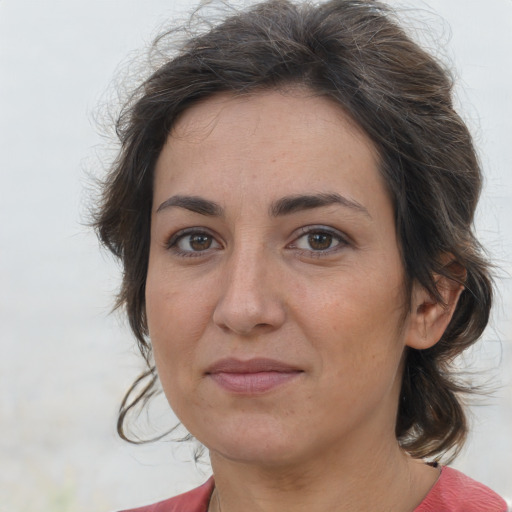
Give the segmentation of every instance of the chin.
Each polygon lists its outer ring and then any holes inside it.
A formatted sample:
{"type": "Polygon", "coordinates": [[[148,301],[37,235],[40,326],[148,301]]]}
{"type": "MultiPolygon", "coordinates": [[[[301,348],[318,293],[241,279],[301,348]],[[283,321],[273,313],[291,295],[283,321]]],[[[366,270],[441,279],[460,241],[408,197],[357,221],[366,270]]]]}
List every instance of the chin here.
{"type": "Polygon", "coordinates": [[[210,450],[210,456],[214,464],[216,458],[221,458],[239,464],[249,465],[256,468],[281,469],[291,466],[296,466],[302,458],[297,452],[297,446],[289,446],[279,445],[277,446],[273,443],[266,444],[262,442],[256,443],[248,443],[246,442],[242,445],[237,445],[231,444],[222,446],[221,449],[210,450]]]}
{"type": "Polygon", "coordinates": [[[220,425],[215,429],[203,435],[198,433],[197,437],[209,450],[212,458],[221,457],[235,462],[260,466],[286,466],[293,463],[300,458],[297,447],[303,447],[304,443],[300,442],[295,431],[286,429],[276,421],[252,420],[245,417],[245,421],[237,423],[232,421],[227,425],[220,425]]]}

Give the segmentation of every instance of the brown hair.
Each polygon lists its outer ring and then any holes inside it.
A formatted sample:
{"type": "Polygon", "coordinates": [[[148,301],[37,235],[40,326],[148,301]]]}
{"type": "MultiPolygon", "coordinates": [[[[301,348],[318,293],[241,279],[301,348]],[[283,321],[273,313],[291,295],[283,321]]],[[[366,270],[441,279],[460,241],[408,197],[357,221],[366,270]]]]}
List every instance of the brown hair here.
{"type": "MultiPolygon", "coordinates": [[[[454,378],[452,360],[480,337],[488,321],[492,295],[492,285],[487,264],[473,232],[473,218],[481,187],[481,174],[471,137],[464,123],[454,110],[451,97],[452,81],[446,70],[406,35],[386,6],[373,0],[332,0],[317,6],[307,3],[298,5],[285,0],[270,0],[230,16],[207,31],[189,39],[174,57],[168,59],[137,89],[120,114],[115,127],[122,147],[107,177],[95,223],[101,241],[122,262],[124,273],[117,306],[124,306],[148,369],[127,393],[120,409],[118,431],[126,440],[123,424],[129,411],[144,403],[154,394],[157,379],[148,338],[145,311],[145,284],[148,261],[153,171],[158,156],[177,117],[194,103],[223,90],[241,94],[289,85],[302,85],[340,105],[365,131],[380,153],[382,174],[395,207],[396,225],[409,291],[413,282],[419,282],[437,301],[442,302],[434,278],[438,274],[460,282],[463,273],[465,286],[450,324],[439,342],[429,350],[407,350],[395,433],[402,447],[415,457],[435,457],[461,448],[468,428],[459,393],[471,391],[454,378]],[[449,253],[457,265],[443,265],[442,256],[449,253]],[[147,377],[149,381],[141,391],[139,387],[147,377]]],[[[175,35],[169,31],[154,43],[160,46],[175,35]]]]}

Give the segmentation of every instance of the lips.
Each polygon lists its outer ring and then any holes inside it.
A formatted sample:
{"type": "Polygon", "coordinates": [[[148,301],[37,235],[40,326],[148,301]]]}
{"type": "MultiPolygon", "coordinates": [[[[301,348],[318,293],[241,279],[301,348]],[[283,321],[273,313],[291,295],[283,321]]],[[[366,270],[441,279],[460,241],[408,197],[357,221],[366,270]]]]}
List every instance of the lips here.
{"type": "Polygon", "coordinates": [[[206,370],[206,375],[222,388],[228,392],[240,394],[259,394],[271,391],[285,384],[301,375],[304,371],[294,366],[280,361],[263,358],[257,358],[245,361],[238,360],[233,358],[218,360],[206,370]]]}

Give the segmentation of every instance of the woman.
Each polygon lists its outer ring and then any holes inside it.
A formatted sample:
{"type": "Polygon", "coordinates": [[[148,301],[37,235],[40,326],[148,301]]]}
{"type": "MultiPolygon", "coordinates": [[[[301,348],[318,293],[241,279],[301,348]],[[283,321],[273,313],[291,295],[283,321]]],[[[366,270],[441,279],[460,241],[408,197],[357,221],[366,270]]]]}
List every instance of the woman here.
{"type": "Polygon", "coordinates": [[[188,41],[176,57],[165,62],[132,97],[117,123],[122,149],[108,177],[96,225],[102,242],[121,260],[125,271],[118,304],[126,307],[130,323],[148,367],[149,384],[137,395],[133,386],[124,401],[118,425],[121,436],[126,413],[153,394],[157,376],[171,406],[190,433],[208,448],[214,476],[202,488],[138,511],[230,512],[239,511],[505,511],[506,503],[486,487],[434,461],[456,455],[468,432],[460,395],[467,389],[450,374],[451,361],[479,338],[489,318],[492,290],[487,264],[471,229],[482,178],[470,135],[451,105],[451,81],[440,65],[406,36],[383,5],[369,0],[336,0],[316,6],[271,0],[235,15],[188,41]]]}

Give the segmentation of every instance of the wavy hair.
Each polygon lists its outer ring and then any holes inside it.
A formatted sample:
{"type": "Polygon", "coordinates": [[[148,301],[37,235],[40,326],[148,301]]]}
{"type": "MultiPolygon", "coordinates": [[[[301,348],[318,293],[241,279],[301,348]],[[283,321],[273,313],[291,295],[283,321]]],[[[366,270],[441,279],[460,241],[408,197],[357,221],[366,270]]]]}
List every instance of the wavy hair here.
{"type": "MultiPolygon", "coordinates": [[[[396,436],[401,446],[413,456],[435,458],[460,449],[468,432],[461,394],[472,390],[456,379],[452,361],[480,337],[488,321],[492,298],[492,282],[487,261],[473,230],[473,218],[481,188],[481,172],[470,134],[452,104],[452,80],[448,71],[405,33],[388,6],[373,0],[332,0],[318,5],[280,0],[269,0],[244,10],[231,12],[228,17],[195,35],[191,34],[174,55],[169,57],[136,89],[122,109],[115,125],[121,148],[103,184],[101,200],[93,221],[101,242],[121,261],[124,273],[117,304],[125,308],[133,332],[148,368],[126,394],[119,412],[118,433],[127,440],[124,425],[128,415],[155,393],[157,377],[153,363],[145,312],[145,288],[149,249],[153,175],[156,161],[170,131],[180,114],[197,102],[220,92],[246,94],[268,89],[299,85],[338,104],[367,133],[380,154],[380,170],[394,205],[396,228],[409,292],[414,281],[420,283],[438,302],[442,302],[434,277],[441,275],[465,284],[451,322],[439,342],[427,350],[407,349],[396,424],[396,436]],[[442,255],[450,254],[457,265],[444,266],[442,255]]],[[[155,40],[154,49],[160,49],[178,36],[171,30],[155,40]]]]}

